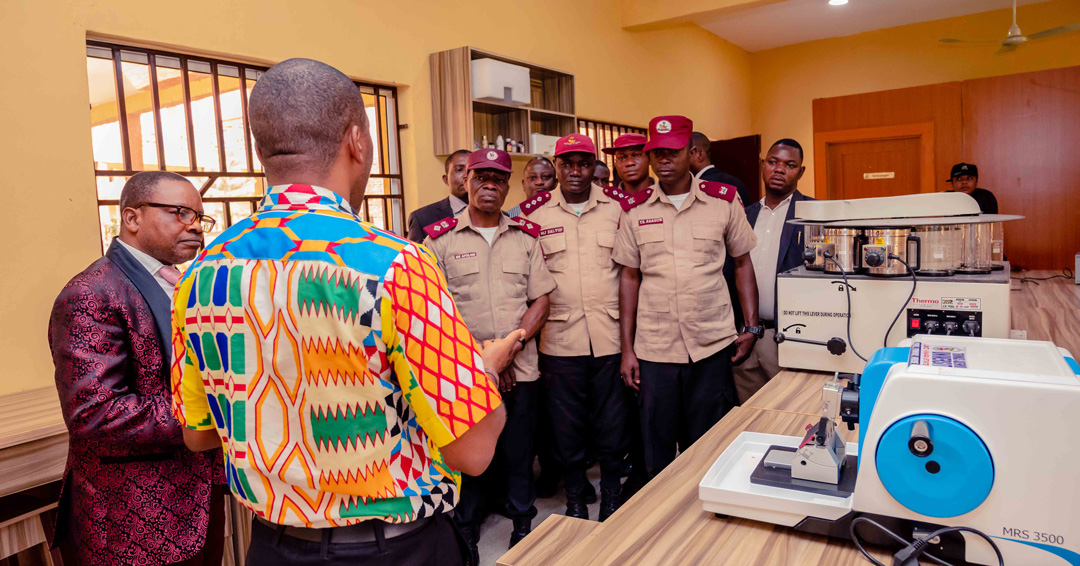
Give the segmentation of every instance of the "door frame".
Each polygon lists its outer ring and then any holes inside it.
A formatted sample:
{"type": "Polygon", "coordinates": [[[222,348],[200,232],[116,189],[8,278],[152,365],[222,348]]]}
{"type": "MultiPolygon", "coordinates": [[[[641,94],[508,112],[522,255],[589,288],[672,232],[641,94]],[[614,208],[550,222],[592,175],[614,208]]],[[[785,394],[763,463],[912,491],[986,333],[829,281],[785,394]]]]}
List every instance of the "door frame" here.
{"type": "Polygon", "coordinates": [[[934,122],[921,123],[819,132],[814,133],[815,162],[815,187],[826,187],[826,199],[834,199],[833,188],[828,185],[827,165],[828,161],[828,146],[841,143],[916,138],[920,140],[920,192],[925,193],[934,192],[936,187],[934,160],[934,122]]]}

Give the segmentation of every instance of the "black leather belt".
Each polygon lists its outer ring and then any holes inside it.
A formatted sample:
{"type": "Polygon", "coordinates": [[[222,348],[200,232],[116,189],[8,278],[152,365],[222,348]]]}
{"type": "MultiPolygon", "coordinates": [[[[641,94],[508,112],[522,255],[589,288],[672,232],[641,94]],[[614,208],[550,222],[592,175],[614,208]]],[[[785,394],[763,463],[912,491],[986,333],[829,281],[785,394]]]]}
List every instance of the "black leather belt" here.
{"type": "Polygon", "coordinates": [[[314,542],[323,542],[325,533],[329,532],[329,543],[359,543],[376,542],[380,537],[377,532],[382,531],[381,538],[388,539],[397,537],[419,529],[427,525],[433,519],[429,517],[402,524],[390,523],[377,520],[369,520],[351,526],[323,528],[312,528],[285,526],[274,524],[259,516],[254,516],[257,521],[283,535],[300,540],[314,542]]]}

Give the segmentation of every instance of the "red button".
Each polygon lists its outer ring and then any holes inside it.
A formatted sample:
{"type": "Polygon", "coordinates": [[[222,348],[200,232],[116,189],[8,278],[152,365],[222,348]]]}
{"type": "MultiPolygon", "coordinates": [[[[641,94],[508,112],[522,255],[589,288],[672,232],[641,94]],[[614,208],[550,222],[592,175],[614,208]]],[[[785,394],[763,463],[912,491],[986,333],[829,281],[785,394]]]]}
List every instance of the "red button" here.
{"type": "Polygon", "coordinates": [[[911,322],[911,328],[914,329],[919,329],[920,327],[920,320],[918,319],[912,319],[911,322]]]}

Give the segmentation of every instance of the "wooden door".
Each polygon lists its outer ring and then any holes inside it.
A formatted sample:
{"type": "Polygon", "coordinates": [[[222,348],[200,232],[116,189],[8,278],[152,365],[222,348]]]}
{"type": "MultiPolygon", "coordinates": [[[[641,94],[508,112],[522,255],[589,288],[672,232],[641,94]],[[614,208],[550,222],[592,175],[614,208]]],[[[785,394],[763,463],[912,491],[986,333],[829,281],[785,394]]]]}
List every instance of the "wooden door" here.
{"type": "Polygon", "coordinates": [[[741,195],[746,205],[761,199],[759,159],[761,155],[761,141],[759,135],[750,135],[724,140],[710,141],[710,157],[713,164],[718,170],[738,178],[745,184],[748,190],[749,195],[741,195]]]}
{"type": "Polygon", "coordinates": [[[894,139],[844,142],[828,145],[827,165],[828,185],[828,199],[842,199],[896,196],[920,192],[920,139],[916,137],[894,139]]]}

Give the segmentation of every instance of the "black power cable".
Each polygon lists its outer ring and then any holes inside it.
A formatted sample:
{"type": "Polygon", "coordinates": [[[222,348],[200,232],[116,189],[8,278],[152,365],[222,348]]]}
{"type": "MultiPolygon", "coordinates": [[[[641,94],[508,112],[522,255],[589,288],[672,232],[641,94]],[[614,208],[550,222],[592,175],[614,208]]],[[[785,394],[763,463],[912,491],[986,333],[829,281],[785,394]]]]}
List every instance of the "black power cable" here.
{"type": "Polygon", "coordinates": [[[887,340],[896,323],[913,298],[917,285],[917,279],[915,273],[911,268],[908,263],[895,254],[889,254],[888,258],[898,261],[903,264],[912,278],[913,283],[911,291],[907,299],[903,304],[887,330],[883,339],[883,347],[888,347],[887,340]]]}
{"type": "Polygon", "coordinates": [[[856,529],[859,524],[865,523],[875,527],[896,541],[906,546],[893,555],[893,566],[918,566],[919,557],[924,556],[943,566],[952,566],[951,564],[930,554],[925,550],[931,541],[946,534],[968,532],[983,538],[989,544],[996,555],[999,566],[1004,566],[1004,560],[1000,550],[992,538],[977,529],[961,526],[942,528],[922,537],[918,537],[913,541],[909,541],[873,520],[863,517],[857,517],[852,522],[849,528],[849,535],[856,546],[866,559],[876,566],[885,566],[866,551],[859,540],[856,529]]]}
{"type": "Polygon", "coordinates": [[[847,325],[846,327],[848,344],[854,354],[864,362],[868,360],[857,351],[852,340],[851,333],[851,319],[852,315],[850,291],[850,286],[847,279],[847,274],[843,267],[836,261],[832,252],[825,251],[822,255],[828,260],[833,262],[842,275],[844,282],[847,301],[847,325]]]}
{"type": "Polygon", "coordinates": [[[1062,279],[1075,280],[1075,273],[1070,268],[1064,268],[1061,274],[1045,277],[1039,277],[1041,278],[1023,276],[1019,277],[1013,277],[1010,279],[1018,280],[1022,283],[1030,282],[1039,285],[1038,281],[1046,281],[1060,278],[1062,279]]]}

